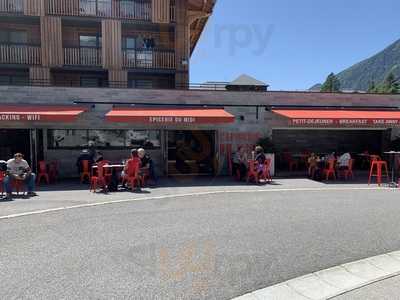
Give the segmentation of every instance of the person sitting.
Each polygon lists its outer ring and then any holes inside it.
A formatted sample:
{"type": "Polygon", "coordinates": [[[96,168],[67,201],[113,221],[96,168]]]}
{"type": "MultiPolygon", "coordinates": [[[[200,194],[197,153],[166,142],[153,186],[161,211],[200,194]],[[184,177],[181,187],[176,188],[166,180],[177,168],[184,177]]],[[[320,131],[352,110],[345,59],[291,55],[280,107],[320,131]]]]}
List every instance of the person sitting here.
{"type": "Polygon", "coordinates": [[[82,161],[83,161],[87,160],[89,163],[89,169],[91,168],[94,162],[93,158],[91,154],[88,149],[83,149],[85,150],[82,150],[78,158],[77,159],[76,165],[78,170],[78,172],[80,175],[83,170],[83,168],[82,161]]]}
{"type": "Polygon", "coordinates": [[[257,164],[256,169],[260,176],[263,173],[265,160],[266,160],[266,157],[264,153],[264,149],[260,146],[256,146],[255,150],[256,154],[256,155],[255,159],[257,164]]]}
{"type": "MultiPolygon", "coordinates": [[[[140,170],[141,166],[141,161],[138,154],[138,150],[136,149],[132,149],[131,152],[131,157],[130,159],[126,161],[124,169],[122,175],[123,181],[125,182],[129,175],[129,170],[135,167],[139,167],[140,170]]],[[[139,178],[137,178],[136,187],[137,190],[140,190],[140,180],[141,172],[139,172],[139,178]]]]}
{"type": "Polygon", "coordinates": [[[234,175],[236,176],[237,172],[239,172],[239,179],[242,180],[245,178],[247,171],[247,164],[248,160],[246,152],[244,147],[240,146],[235,154],[233,158],[233,166],[232,170],[234,175]]]}
{"type": "Polygon", "coordinates": [[[154,185],[156,181],[156,177],[154,169],[154,165],[152,160],[151,158],[146,152],[143,148],[139,148],[141,149],[138,149],[138,155],[140,159],[141,163],[141,168],[144,174],[145,173],[147,172],[150,180],[149,179],[149,184],[154,185]]]}
{"type": "Polygon", "coordinates": [[[19,153],[14,154],[14,158],[7,161],[7,174],[4,180],[4,185],[6,192],[6,200],[12,200],[12,191],[13,187],[12,185],[14,181],[18,180],[23,182],[27,187],[28,192],[28,196],[36,196],[36,193],[34,192],[35,186],[35,181],[36,175],[32,172],[30,167],[26,160],[23,159],[23,154],[19,153]]]}
{"type": "Polygon", "coordinates": [[[343,170],[348,170],[349,168],[349,163],[351,159],[351,157],[350,153],[346,152],[345,152],[338,158],[337,163],[337,165],[338,169],[342,171],[343,170]]]}

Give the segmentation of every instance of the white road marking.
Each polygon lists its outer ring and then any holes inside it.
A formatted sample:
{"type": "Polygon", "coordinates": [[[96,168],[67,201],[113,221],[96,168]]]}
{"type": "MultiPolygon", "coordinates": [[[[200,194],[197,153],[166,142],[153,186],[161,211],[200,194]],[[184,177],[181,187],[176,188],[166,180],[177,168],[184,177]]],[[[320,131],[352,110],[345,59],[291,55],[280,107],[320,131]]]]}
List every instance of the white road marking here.
{"type": "Polygon", "coordinates": [[[331,299],[356,289],[358,289],[376,282],[400,275],[400,250],[386,254],[376,256],[342,265],[306,275],[262,289],[253,292],[231,300],[266,300],[281,299],[324,300],[331,299]],[[290,298],[286,297],[291,294],[290,298]]]}
{"type": "Polygon", "coordinates": [[[0,220],[9,219],[27,216],[42,214],[67,210],[99,206],[122,203],[132,202],[139,201],[160,200],[164,199],[188,197],[210,195],[229,193],[268,193],[291,192],[314,192],[337,191],[363,191],[367,190],[376,191],[383,191],[394,190],[392,189],[383,187],[379,188],[375,187],[352,187],[350,188],[300,188],[264,189],[252,190],[248,189],[234,190],[218,190],[214,191],[190,193],[170,195],[156,196],[129,199],[115,200],[100,202],[82,204],[78,205],[66,206],[55,208],[46,209],[13,214],[2,216],[0,216],[0,220]]]}

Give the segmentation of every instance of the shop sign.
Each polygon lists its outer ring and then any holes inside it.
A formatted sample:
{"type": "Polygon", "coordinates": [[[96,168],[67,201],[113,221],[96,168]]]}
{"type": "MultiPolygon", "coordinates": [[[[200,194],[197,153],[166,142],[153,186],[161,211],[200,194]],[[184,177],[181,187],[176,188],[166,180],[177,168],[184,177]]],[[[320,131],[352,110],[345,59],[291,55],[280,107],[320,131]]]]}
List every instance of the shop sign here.
{"type": "Polygon", "coordinates": [[[148,118],[150,123],[163,124],[191,124],[196,123],[196,118],[194,117],[168,117],[162,116],[154,117],[156,116],[152,116],[148,118]]]}
{"type": "Polygon", "coordinates": [[[400,126],[400,119],[361,119],[363,118],[357,119],[335,119],[323,118],[319,119],[309,118],[305,118],[301,119],[291,119],[290,122],[291,125],[300,126],[358,126],[369,126],[373,125],[378,126],[400,126]]]}
{"type": "Polygon", "coordinates": [[[23,121],[21,122],[30,121],[40,121],[41,119],[41,115],[37,114],[13,114],[5,113],[1,114],[0,112],[0,121],[23,121]]]}

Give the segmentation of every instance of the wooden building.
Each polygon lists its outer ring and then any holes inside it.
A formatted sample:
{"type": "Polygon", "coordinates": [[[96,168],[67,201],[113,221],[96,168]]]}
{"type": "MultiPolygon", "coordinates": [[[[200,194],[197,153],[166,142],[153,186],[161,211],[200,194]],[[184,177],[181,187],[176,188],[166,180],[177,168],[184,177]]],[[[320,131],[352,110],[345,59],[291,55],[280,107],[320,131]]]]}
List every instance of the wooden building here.
{"type": "Polygon", "coordinates": [[[23,152],[34,167],[39,160],[58,161],[62,178],[76,176],[76,158],[92,141],[108,160],[120,161],[128,156],[131,148],[144,147],[151,154],[159,175],[196,174],[209,175],[228,174],[233,154],[239,146],[253,147],[259,138],[270,137],[275,145],[276,155],[287,151],[299,153],[305,150],[327,152],[342,144],[347,150],[357,153],[367,148],[378,154],[390,149],[391,140],[400,140],[400,95],[332,94],[309,92],[275,92],[266,90],[268,86],[244,77],[224,86],[220,83],[193,86],[189,84],[190,58],[215,4],[215,0],[0,0],[0,159],[7,159],[15,152],[23,152]]]}
{"type": "Polygon", "coordinates": [[[99,86],[136,87],[185,87],[189,80],[189,66],[190,56],[197,42],[214,5],[215,0],[59,0],[0,0],[0,82],[27,82],[38,85],[99,86]]]}

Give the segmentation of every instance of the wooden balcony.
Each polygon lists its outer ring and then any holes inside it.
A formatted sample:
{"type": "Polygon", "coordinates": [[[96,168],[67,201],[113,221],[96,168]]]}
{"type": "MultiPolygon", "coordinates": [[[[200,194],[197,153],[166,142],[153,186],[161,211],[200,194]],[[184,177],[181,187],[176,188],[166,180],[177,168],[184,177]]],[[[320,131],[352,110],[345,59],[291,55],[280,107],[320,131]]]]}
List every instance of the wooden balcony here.
{"type": "Polygon", "coordinates": [[[146,50],[139,49],[135,50],[123,50],[123,67],[127,69],[166,69],[173,70],[176,68],[175,59],[175,52],[171,50],[146,50]]]}
{"type": "Polygon", "coordinates": [[[68,66],[81,66],[102,67],[102,50],[99,48],[64,48],[64,64],[68,66]]]}
{"type": "MultiPolygon", "coordinates": [[[[47,0],[47,13],[51,15],[59,15],[82,16],[96,17],[113,18],[127,19],[147,21],[151,21],[152,13],[152,5],[151,0],[130,1],[128,0],[80,0],[76,1],[68,0],[47,0]]],[[[0,0],[1,2],[6,0],[0,0]]]]}
{"type": "Polygon", "coordinates": [[[14,45],[0,44],[0,64],[13,64],[36,65],[41,65],[41,49],[39,46],[21,45],[14,45]]]}
{"type": "Polygon", "coordinates": [[[0,13],[22,14],[23,14],[24,10],[24,0],[0,0],[0,13]]]}

